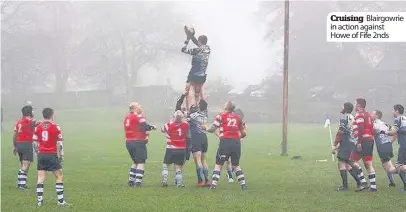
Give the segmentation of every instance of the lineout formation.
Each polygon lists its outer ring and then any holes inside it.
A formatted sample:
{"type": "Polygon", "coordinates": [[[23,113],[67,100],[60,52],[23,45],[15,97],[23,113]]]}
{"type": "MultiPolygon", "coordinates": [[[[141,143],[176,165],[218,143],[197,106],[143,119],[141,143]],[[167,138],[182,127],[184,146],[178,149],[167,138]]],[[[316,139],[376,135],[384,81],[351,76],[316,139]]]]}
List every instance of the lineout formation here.
{"type": "MultiPolygon", "coordinates": [[[[185,93],[178,99],[173,116],[161,129],[167,140],[167,145],[162,167],[162,186],[168,186],[169,165],[175,164],[175,186],[184,188],[183,179],[183,167],[191,152],[196,165],[197,187],[207,187],[211,189],[216,189],[222,167],[226,162],[228,182],[234,182],[233,174],[238,180],[243,191],[247,189],[244,173],[239,165],[241,153],[241,141],[247,134],[247,127],[244,121],[244,113],[228,100],[224,106],[224,110],[219,113],[211,125],[207,126],[208,113],[203,86],[206,80],[206,72],[211,50],[207,44],[208,38],[202,34],[196,40],[194,28],[185,26],[186,38],[185,45],[180,51],[192,55],[192,66],[187,78],[185,93]],[[216,134],[220,140],[216,155],[216,163],[210,180],[206,156],[208,148],[207,132],[216,134]],[[198,47],[187,48],[190,40],[198,47]]],[[[355,105],[356,115],[352,116],[353,107],[352,103],[345,103],[342,112],[343,116],[340,120],[340,125],[333,152],[337,154],[343,185],[336,190],[341,191],[348,190],[347,171],[353,176],[358,186],[357,191],[377,191],[375,170],[372,165],[374,140],[384,167],[388,174],[390,186],[394,186],[393,173],[398,173],[404,184],[403,191],[406,191],[406,121],[403,105],[395,105],[393,113],[395,117],[395,124],[391,127],[381,120],[382,112],[374,111],[371,115],[365,111],[366,99],[358,98],[355,105]],[[395,167],[391,161],[393,154],[392,143],[397,139],[399,143],[398,160],[395,167]],[[357,162],[362,159],[367,170],[370,185],[366,183],[361,166],[357,162]]],[[[13,153],[19,156],[21,164],[18,174],[18,189],[27,190],[27,174],[35,152],[37,152],[37,163],[38,177],[36,189],[37,193],[37,205],[41,207],[44,203],[44,183],[47,171],[52,171],[56,177],[57,206],[70,206],[64,199],[64,190],[62,166],[64,158],[62,131],[58,125],[53,122],[54,110],[50,108],[44,108],[42,112],[43,121],[34,121],[33,108],[30,103],[22,108],[22,118],[16,123],[13,136],[14,148],[13,153]]],[[[133,161],[129,173],[128,187],[142,187],[143,180],[147,158],[147,144],[150,131],[156,130],[155,126],[148,124],[140,104],[132,101],[129,106],[129,112],[123,122],[128,153],[133,161]]]]}
{"type": "MultiPolygon", "coordinates": [[[[168,167],[173,163],[175,167],[175,186],[184,188],[182,172],[185,160],[189,160],[191,152],[196,165],[197,187],[208,187],[212,190],[216,188],[222,167],[227,161],[227,174],[229,182],[234,182],[233,174],[237,177],[243,191],[247,189],[244,173],[239,165],[241,150],[241,139],[246,136],[246,127],[241,109],[236,109],[235,104],[229,101],[225,103],[224,110],[217,115],[211,126],[207,128],[208,105],[205,99],[203,87],[206,80],[206,72],[211,51],[207,43],[207,38],[204,34],[196,38],[194,28],[185,26],[184,30],[187,38],[181,52],[192,55],[192,66],[187,78],[185,92],[177,102],[175,112],[170,120],[160,129],[168,141],[163,163],[162,176],[162,186],[168,186],[168,167]],[[216,156],[216,163],[210,182],[208,166],[206,162],[206,154],[208,149],[207,132],[216,134],[220,139],[219,145],[216,156]],[[198,47],[195,48],[187,48],[190,40],[198,47]]],[[[42,112],[43,121],[35,121],[31,104],[22,107],[22,117],[15,125],[13,140],[14,144],[14,155],[18,153],[21,164],[18,174],[18,188],[24,190],[28,189],[26,185],[28,170],[33,159],[33,151],[37,152],[38,160],[37,168],[38,172],[37,189],[37,205],[41,207],[44,203],[43,193],[46,171],[52,171],[56,177],[56,188],[58,199],[57,206],[70,206],[64,199],[64,190],[62,166],[63,162],[63,136],[59,125],[53,122],[54,109],[44,108],[42,112]]],[[[128,187],[141,187],[145,170],[145,164],[147,160],[147,144],[150,131],[156,130],[156,127],[147,123],[140,104],[135,101],[129,104],[129,113],[124,119],[123,123],[126,141],[126,147],[133,162],[129,172],[128,187]]]]}

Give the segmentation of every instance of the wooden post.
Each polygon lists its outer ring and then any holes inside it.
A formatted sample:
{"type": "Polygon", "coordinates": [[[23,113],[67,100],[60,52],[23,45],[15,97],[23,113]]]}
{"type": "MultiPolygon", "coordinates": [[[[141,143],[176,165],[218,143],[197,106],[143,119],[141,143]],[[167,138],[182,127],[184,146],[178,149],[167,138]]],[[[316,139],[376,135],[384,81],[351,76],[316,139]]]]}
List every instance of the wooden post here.
{"type": "Polygon", "coordinates": [[[283,125],[282,134],[283,132],[282,139],[282,149],[281,154],[282,156],[286,156],[288,155],[287,146],[287,138],[288,116],[288,74],[289,42],[289,20],[290,16],[289,9],[289,0],[285,0],[284,9],[284,15],[285,13],[284,20],[284,58],[283,69],[283,125]]]}

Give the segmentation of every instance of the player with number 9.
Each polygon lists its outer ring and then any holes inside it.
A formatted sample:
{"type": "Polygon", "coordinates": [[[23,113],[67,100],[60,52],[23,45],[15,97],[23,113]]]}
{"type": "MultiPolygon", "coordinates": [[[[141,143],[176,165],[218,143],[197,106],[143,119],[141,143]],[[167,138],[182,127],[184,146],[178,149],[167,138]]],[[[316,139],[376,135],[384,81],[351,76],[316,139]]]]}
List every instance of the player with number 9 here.
{"type": "Polygon", "coordinates": [[[219,128],[220,129],[219,134],[220,140],[216,160],[216,164],[214,169],[212,178],[211,189],[215,189],[218,181],[220,177],[220,171],[225,162],[231,157],[232,168],[233,167],[236,173],[237,178],[243,190],[246,190],[247,188],[244,174],[239,164],[241,153],[241,138],[243,138],[247,135],[241,119],[235,112],[235,104],[229,101],[225,104],[224,112],[223,112],[216,116],[216,118],[212,125],[207,131],[213,133],[219,128]]]}
{"type": "Polygon", "coordinates": [[[175,183],[177,187],[184,187],[183,182],[183,176],[182,171],[185,160],[187,148],[187,138],[191,136],[189,136],[189,124],[183,120],[184,116],[182,111],[178,110],[173,114],[173,117],[170,122],[166,123],[162,128],[160,132],[165,133],[167,143],[166,150],[163,163],[162,178],[162,186],[166,187],[168,184],[167,182],[169,173],[168,168],[171,164],[175,164],[176,175],[175,176],[175,183]]]}
{"type": "Polygon", "coordinates": [[[46,172],[53,172],[56,178],[56,183],[55,187],[57,195],[57,205],[62,206],[70,206],[64,199],[64,189],[63,178],[62,165],[64,153],[63,148],[63,138],[61,129],[58,124],[53,122],[54,114],[53,109],[49,108],[44,108],[42,113],[44,119],[35,129],[34,133],[33,138],[38,144],[38,161],[37,168],[38,172],[37,189],[37,202],[38,206],[42,206],[44,202],[43,198],[44,188],[44,182],[46,178],[46,172]]]}

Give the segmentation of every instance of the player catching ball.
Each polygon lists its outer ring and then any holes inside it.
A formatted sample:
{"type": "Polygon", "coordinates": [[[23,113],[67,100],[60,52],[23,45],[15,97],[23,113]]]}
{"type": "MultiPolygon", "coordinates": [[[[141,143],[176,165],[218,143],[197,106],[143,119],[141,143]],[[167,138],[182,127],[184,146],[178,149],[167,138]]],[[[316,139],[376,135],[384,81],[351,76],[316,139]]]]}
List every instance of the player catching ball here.
{"type": "Polygon", "coordinates": [[[181,50],[184,53],[192,55],[192,66],[187,78],[186,85],[186,92],[187,96],[186,101],[186,108],[190,108],[191,105],[198,105],[199,99],[205,99],[205,96],[203,86],[206,81],[206,72],[208,65],[209,57],[211,52],[210,48],[207,44],[207,36],[203,35],[200,36],[196,39],[194,35],[195,33],[195,29],[185,26],[185,32],[187,36],[186,44],[181,50]],[[189,49],[187,47],[190,39],[198,47],[189,49]]]}

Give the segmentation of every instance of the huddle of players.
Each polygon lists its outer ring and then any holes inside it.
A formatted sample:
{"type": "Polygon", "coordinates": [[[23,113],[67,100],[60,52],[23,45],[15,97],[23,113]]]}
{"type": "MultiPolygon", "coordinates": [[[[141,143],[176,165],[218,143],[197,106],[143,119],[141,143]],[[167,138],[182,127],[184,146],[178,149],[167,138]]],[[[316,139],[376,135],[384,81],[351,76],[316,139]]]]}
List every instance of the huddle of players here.
{"type": "MultiPolygon", "coordinates": [[[[174,164],[175,168],[175,185],[178,187],[184,187],[183,180],[183,166],[191,150],[196,165],[197,183],[197,187],[209,187],[214,190],[220,177],[220,171],[225,162],[230,160],[236,176],[243,190],[247,188],[244,174],[239,164],[241,152],[241,138],[246,137],[246,127],[240,116],[235,111],[235,105],[231,102],[225,102],[224,111],[217,115],[215,120],[209,128],[206,127],[207,119],[207,103],[203,100],[200,101],[198,106],[191,105],[190,112],[181,112],[180,107],[186,95],[182,95],[178,101],[175,112],[170,121],[161,128],[161,132],[165,134],[167,144],[163,162],[162,177],[162,186],[167,187],[169,173],[168,169],[170,165],[174,164]],[[209,183],[208,168],[205,158],[206,156],[208,144],[206,132],[212,133],[216,132],[220,139],[219,145],[216,156],[216,164],[213,171],[211,183],[209,183]]],[[[147,159],[147,147],[149,132],[156,129],[156,127],[147,123],[145,118],[142,113],[142,107],[137,103],[130,103],[130,113],[124,118],[124,127],[126,139],[126,147],[133,161],[133,164],[130,169],[128,186],[133,187],[140,187],[145,172],[144,165],[147,159]]],[[[227,174],[232,178],[232,173],[227,174]]]]}
{"type": "Polygon", "coordinates": [[[357,191],[367,190],[373,192],[377,192],[376,177],[375,170],[372,163],[373,157],[373,148],[375,143],[384,169],[387,173],[389,181],[389,187],[395,187],[394,177],[394,173],[398,174],[404,185],[401,191],[406,191],[406,117],[404,114],[404,107],[398,104],[393,107],[393,115],[395,119],[393,127],[381,120],[383,115],[382,111],[376,110],[370,114],[365,110],[366,106],[366,100],[362,98],[357,98],[355,105],[355,118],[352,114],[354,107],[350,102],[344,103],[341,113],[343,114],[339,122],[339,128],[333,149],[333,154],[337,153],[337,157],[339,161],[338,165],[343,184],[336,190],[341,191],[348,191],[347,171],[354,178],[357,184],[357,191]],[[391,161],[392,157],[394,157],[392,144],[397,138],[399,145],[397,164],[394,166],[391,161]],[[358,162],[361,158],[368,172],[369,186],[368,186],[361,167],[358,162]]]}
{"type": "Polygon", "coordinates": [[[14,129],[13,142],[13,154],[19,156],[20,164],[20,168],[17,175],[18,181],[17,188],[23,190],[27,190],[27,177],[30,166],[34,156],[34,150],[37,154],[37,167],[38,175],[36,191],[37,195],[37,205],[42,206],[44,202],[43,196],[44,192],[44,184],[46,176],[46,172],[50,171],[55,175],[56,179],[55,187],[57,195],[57,205],[62,206],[70,206],[64,199],[64,190],[62,166],[64,153],[62,143],[63,139],[62,132],[58,124],[53,122],[54,111],[50,108],[44,108],[42,112],[43,117],[43,121],[35,121],[34,118],[33,108],[31,105],[27,105],[22,108],[22,117],[17,122],[14,129]]]}

